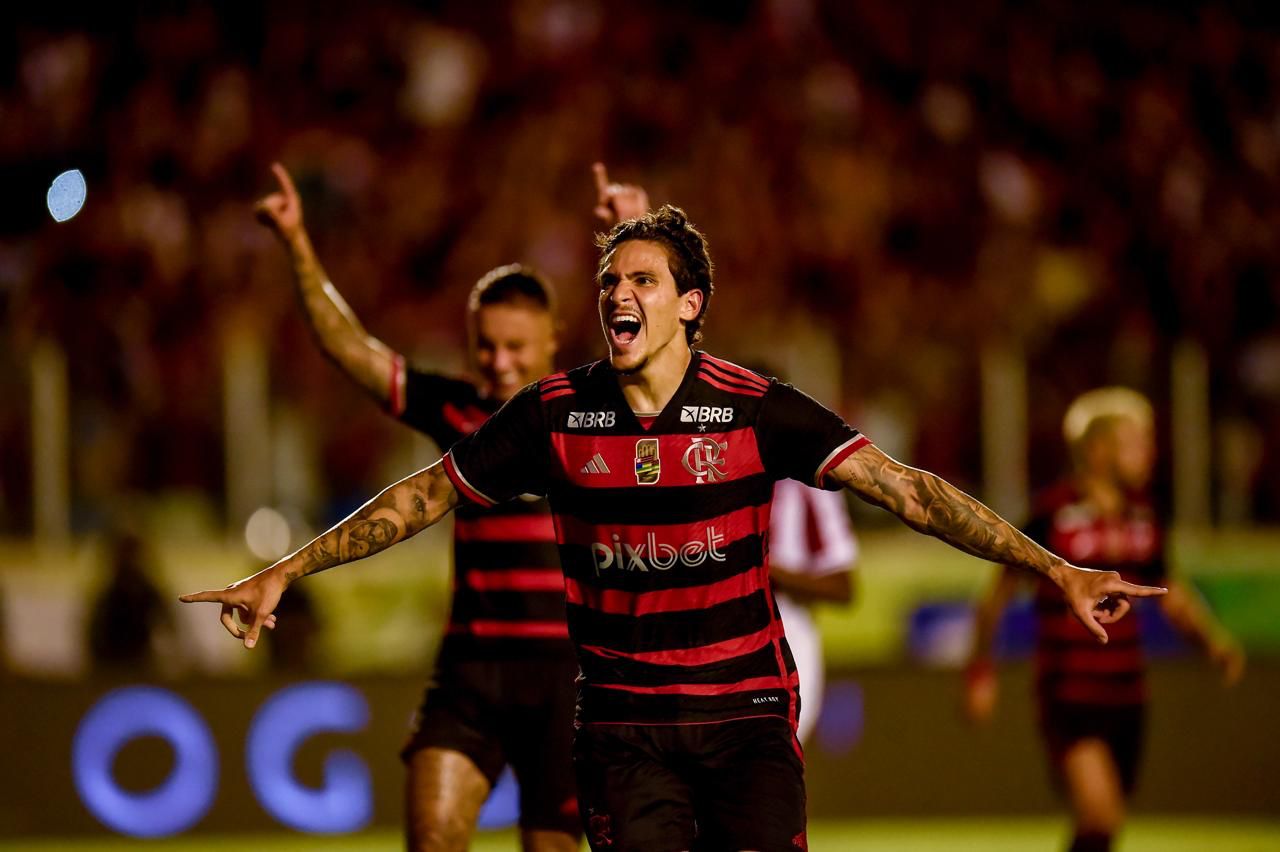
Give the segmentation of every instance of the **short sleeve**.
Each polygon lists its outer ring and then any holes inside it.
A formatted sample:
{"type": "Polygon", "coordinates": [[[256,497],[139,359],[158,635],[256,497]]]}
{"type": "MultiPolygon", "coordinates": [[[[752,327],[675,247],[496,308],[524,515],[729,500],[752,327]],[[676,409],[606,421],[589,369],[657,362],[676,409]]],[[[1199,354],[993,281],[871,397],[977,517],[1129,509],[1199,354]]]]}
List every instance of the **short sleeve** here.
{"type": "Polygon", "coordinates": [[[470,382],[409,368],[403,372],[403,397],[392,394],[392,401],[389,407],[391,413],[407,425],[429,436],[441,447],[448,447],[483,423],[489,413],[481,407],[477,391],[470,382]]]}
{"type": "Polygon", "coordinates": [[[469,501],[486,507],[501,503],[526,493],[544,495],[548,492],[551,464],[550,444],[545,424],[537,383],[522,389],[476,430],[460,439],[444,456],[445,470],[456,489],[469,501]]]}
{"type": "Polygon", "coordinates": [[[775,479],[794,479],[808,484],[833,490],[825,481],[826,474],[854,452],[870,442],[838,415],[789,384],[773,381],[767,391],[757,426],[757,435],[766,471],[775,479]]]}

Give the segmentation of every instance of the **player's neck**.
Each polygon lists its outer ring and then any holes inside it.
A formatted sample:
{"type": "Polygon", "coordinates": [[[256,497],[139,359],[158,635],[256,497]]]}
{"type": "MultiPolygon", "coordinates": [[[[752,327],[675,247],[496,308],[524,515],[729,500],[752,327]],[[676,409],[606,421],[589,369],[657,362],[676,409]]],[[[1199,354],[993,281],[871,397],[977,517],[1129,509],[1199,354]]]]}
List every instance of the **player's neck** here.
{"type": "Polygon", "coordinates": [[[1125,492],[1111,477],[1083,472],[1076,476],[1077,487],[1084,500],[1091,505],[1103,516],[1114,516],[1122,514],[1127,504],[1127,497],[1125,492]]]}
{"type": "Polygon", "coordinates": [[[679,341],[665,347],[648,360],[642,368],[633,373],[617,375],[623,394],[632,410],[636,412],[658,412],[664,409],[679,388],[692,358],[692,353],[682,335],[679,341]]]}

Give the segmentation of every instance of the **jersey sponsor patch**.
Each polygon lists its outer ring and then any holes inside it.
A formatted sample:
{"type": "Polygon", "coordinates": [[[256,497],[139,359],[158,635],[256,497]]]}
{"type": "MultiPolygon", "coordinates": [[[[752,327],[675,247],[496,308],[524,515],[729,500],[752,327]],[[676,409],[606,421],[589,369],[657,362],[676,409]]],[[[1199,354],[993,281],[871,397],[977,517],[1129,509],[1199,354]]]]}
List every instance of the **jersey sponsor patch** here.
{"type": "Polygon", "coordinates": [[[638,485],[654,485],[659,481],[661,470],[659,448],[660,444],[656,438],[645,438],[637,441],[636,447],[635,468],[636,477],[638,485]]]}
{"type": "Polygon", "coordinates": [[[708,406],[681,406],[680,422],[697,424],[704,423],[716,423],[727,424],[732,422],[735,411],[733,407],[708,406]]]}
{"type": "Polygon", "coordinates": [[[593,542],[591,548],[597,576],[610,567],[625,571],[649,572],[651,568],[658,571],[667,571],[678,564],[688,567],[699,567],[709,558],[716,562],[724,562],[727,557],[723,549],[726,537],[712,525],[707,525],[702,537],[688,541],[675,543],[659,540],[657,533],[651,531],[646,534],[642,542],[635,544],[624,542],[618,534],[611,535],[611,543],[593,542]]]}
{"type": "Polygon", "coordinates": [[[568,414],[567,428],[606,428],[613,427],[616,422],[616,413],[612,411],[588,411],[584,412],[572,411],[568,414]]]}

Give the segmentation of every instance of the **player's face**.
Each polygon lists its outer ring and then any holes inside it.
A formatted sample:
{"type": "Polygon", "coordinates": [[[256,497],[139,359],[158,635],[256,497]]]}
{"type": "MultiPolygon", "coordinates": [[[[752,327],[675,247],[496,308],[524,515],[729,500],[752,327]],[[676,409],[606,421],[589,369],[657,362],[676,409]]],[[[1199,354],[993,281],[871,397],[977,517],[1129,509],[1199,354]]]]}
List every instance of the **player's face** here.
{"type": "Polygon", "coordinates": [[[1130,489],[1142,489],[1149,483],[1154,462],[1154,441],[1150,427],[1128,418],[1117,420],[1108,431],[1107,439],[1110,445],[1112,471],[1119,484],[1130,489]]]}
{"type": "Polygon", "coordinates": [[[474,330],[474,361],[488,396],[504,402],[526,385],[552,372],[556,345],[553,320],[550,313],[535,306],[518,303],[500,303],[479,307],[473,316],[474,330]]]}
{"type": "Polygon", "coordinates": [[[688,348],[684,323],[696,319],[703,295],[696,289],[680,295],[670,271],[666,251],[660,243],[632,239],[614,249],[600,278],[599,312],[613,367],[621,373],[633,373],[641,370],[667,349],[688,348]]]}

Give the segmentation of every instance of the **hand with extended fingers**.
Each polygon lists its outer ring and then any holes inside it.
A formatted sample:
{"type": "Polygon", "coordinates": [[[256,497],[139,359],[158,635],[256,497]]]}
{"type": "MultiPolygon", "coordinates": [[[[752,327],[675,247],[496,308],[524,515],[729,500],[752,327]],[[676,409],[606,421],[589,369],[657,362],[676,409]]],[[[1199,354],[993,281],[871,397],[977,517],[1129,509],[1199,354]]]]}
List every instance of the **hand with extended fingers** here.
{"type": "Polygon", "coordinates": [[[234,638],[243,640],[246,648],[251,649],[256,645],[262,628],[275,629],[277,617],[273,614],[288,583],[277,564],[252,576],[234,583],[222,590],[209,590],[183,595],[179,598],[183,603],[206,602],[221,604],[221,623],[234,638]]]}
{"type": "Polygon", "coordinates": [[[279,191],[269,194],[257,202],[254,209],[257,217],[261,222],[274,230],[280,238],[287,242],[299,234],[304,226],[300,199],[289,173],[280,163],[276,162],[271,167],[280,187],[279,191]]]}
{"type": "Polygon", "coordinates": [[[593,170],[597,193],[597,201],[593,212],[607,227],[611,227],[619,222],[640,217],[648,211],[648,199],[646,191],[637,185],[610,183],[604,163],[593,163],[593,170]]]}
{"type": "Polygon", "coordinates": [[[1136,585],[1122,580],[1118,572],[1087,569],[1066,565],[1053,572],[1052,578],[1060,587],[1069,606],[1079,621],[1104,645],[1108,640],[1107,633],[1102,625],[1114,623],[1124,616],[1131,607],[1128,597],[1147,597],[1167,594],[1166,588],[1136,585]]]}

